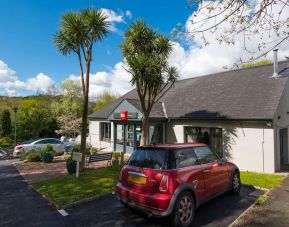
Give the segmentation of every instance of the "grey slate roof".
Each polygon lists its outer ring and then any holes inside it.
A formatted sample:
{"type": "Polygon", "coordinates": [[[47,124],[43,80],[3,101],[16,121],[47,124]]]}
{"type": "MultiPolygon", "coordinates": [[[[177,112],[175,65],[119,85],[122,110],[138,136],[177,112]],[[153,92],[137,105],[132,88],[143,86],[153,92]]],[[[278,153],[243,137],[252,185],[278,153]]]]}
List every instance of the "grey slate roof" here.
{"type": "MultiPolygon", "coordinates": [[[[272,64],[245,69],[241,69],[187,79],[181,80],[176,82],[173,88],[170,89],[156,105],[152,112],[151,117],[159,117],[161,118],[165,116],[163,110],[161,102],[165,102],[164,103],[168,118],[177,119],[244,119],[249,120],[268,119],[272,119],[275,113],[289,76],[289,61],[279,62],[279,71],[281,75],[278,79],[271,78],[273,68],[272,64]]],[[[102,109],[90,115],[89,118],[105,119],[123,99],[127,99],[132,105],[141,110],[136,90],[134,89],[102,109]]]]}

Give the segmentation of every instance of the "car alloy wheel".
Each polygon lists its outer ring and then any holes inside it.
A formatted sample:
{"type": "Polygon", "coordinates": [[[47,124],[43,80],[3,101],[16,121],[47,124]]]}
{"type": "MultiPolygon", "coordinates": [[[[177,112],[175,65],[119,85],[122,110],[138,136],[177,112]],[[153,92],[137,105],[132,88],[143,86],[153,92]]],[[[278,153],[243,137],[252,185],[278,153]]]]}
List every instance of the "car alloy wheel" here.
{"type": "Polygon", "coordinates": [[[187,196],[183,196],[179,204],[179,217],[180,221],[184,224],[186,224],[190,221],[192,214],[192,203],[191,199],[187,196]]]}
{"type": "Polygon", "coordinates": [[[175,205],[174,211],[171,216],[174,226],[185,227],[190,226],[193,220],[195,208],[194,198],[192,196],[190,192],[186,191],[182,193],[178,198],[175,205]]]}
{"type": "Polygon", "coordinates": [[[240,176],[238,172],[234,172],[232,179],[232,191],[234,194],[238,194],[240,190],[241,184],[240,180],[240,176]]]}

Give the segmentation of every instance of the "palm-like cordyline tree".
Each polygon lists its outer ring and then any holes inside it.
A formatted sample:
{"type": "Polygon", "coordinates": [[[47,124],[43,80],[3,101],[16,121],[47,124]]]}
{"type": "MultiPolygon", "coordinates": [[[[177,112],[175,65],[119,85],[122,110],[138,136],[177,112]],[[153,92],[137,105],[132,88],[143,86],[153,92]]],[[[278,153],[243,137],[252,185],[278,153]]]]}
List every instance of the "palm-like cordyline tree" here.
{"type": "Polygon", "coordinates": [[[178,70],[174,67],[170,67],[168,63],[168,57],[172,50],[172,44],[168,38],[159,34],[142,20],[138,20],[134,23],[133,23],[125,34],[125,40],[121,46],[122,52],[125,58],[127,66],[125,69],[132,75],[131,83],[136,87],[141,104],[143,114],[142,121],[142,133],[140,145],[142,146],[148,143],[149,119],[149,115],[155,103],[159,101],[162,96],[171,88],[178,77],[178,70]]]}
{"type": "Polygon", "coordinates": [[[62,17],[60,21],[60,28],[58,32],[54,35],[54,42],[56,46],[63,55],[69,55],[73,53],[77,55],[80,69],[80,73],[82,88],[83,108],[82,119],[81,142],[80,150],[83,155],[82,162],[79,169],[84,170],[84,162],[86,146],[87,117],[88,113],[89,85],[89,80],[92,56],[93,48],[94,43],[101,40],[107,35],[110,24],[107,18],[101,10],[92,8],[89,8],[79,12],[71,12],[65,13],[62,17]]]}

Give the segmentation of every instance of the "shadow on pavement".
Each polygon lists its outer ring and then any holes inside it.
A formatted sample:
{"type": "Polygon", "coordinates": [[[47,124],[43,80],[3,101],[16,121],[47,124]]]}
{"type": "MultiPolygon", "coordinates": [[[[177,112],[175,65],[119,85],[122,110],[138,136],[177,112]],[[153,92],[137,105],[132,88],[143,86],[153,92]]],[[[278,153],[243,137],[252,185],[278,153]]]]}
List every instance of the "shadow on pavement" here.
{"type": "MultiPolygon", "coordinates": [[[[136,227],[149,226],[153,227],[162,226],[169,226],[169,222],[168,219],[162,218],[163,219],[155,218],[149,218],[144,214],[122,206],[117,199],[115,195],[108,195],[91,202],[83,204],[67,210],[70,215],[68,217],[72,223],[76,224],[76,226],[138,226],[136,227]]],[[[222,195],[199,207],[196,212],[195,219],[192,226],[228,226],[246,209],[255,202],[255,201],[263,192],[252,187],[242,187],[240,195],[231,195],[229,192],[222,195]]]]}

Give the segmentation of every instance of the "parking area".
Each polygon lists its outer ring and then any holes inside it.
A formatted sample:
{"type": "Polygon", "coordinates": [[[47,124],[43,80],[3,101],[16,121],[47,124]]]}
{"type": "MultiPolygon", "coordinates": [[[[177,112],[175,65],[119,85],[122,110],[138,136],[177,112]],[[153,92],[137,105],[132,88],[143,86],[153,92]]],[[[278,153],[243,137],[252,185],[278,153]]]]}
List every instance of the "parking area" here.
{"type": "MultiPolygon", "coordinates": [[[[135,226],[139,227],[144,226],[160,227],[169,226],[168,220],[164,219],[149,218],[143,214],[124,207],[120,204],[115,195],[110,194],[101,197],[97,199],[65,210],[69,216],[63,216],[52,206],[38,193],[32,189],[19,173],[11,161],[0,161],[0,183],[3,187],[0,187],[0,226],[7,226],[11,227],[18,226],[51,226],[55,227],[70,226],[80,226],[84,227],[89,226],[111,226],[124,226],[131,227],[135,226]]],[[[263,192],[250,187],[243,187],[239,196],[235,196],[227,193],[203,205],[197,210],[193,226],[228,226],[258,198],[263,192]]]]}
{"type": "MultiPolygon", "coordinates": [[[[135,226],[139,227],[144,226],[161,227],[168,226],[169,222],[165,219],[149,218],[145,215],[141,213],[122,206],[117,199],[115,195],[108,195],[88,203],[82,204],[66,210],[69,214],[68,219],[80,226],[129,226],[133,227],[135,226]]],[[[228,226],[243,212],[256,201],[256,199],[264,192],[250,187],[243,187],[239,196],[231,195],[230,193],[226,193],[199,207],[196,213],[195,219],[192,226],[205,226],[209,227],[224,226],[228,226]]]]}

